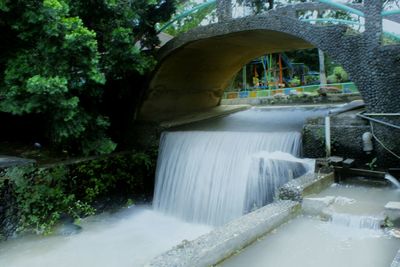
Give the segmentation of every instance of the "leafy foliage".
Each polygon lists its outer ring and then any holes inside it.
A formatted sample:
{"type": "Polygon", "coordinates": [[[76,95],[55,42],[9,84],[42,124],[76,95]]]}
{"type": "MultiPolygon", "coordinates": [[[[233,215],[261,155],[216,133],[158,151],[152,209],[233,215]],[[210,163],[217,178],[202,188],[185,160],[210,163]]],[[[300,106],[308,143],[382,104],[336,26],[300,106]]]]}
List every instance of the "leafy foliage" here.
{"type": "Polygon", "coordinates": [[[264,11],[274,8],[275,0],[238,0],[239,5],[243,5],[247,6],[251,8],[255,14],[258,14],[264,11]]]}
{"type": "Polygon", "coordinates": [[[301,83],[300,79],[298,79],[300,78],[296,76],[294,77],[290,80],[290,86],[293,87],[299,86],[301,83]]]}
{"type": "Polygon", "coordinates": [[[117,189],[119,194],[143,193],[149,190],[145,185],[146,180],[151,180],[155,166],[156,159],[145,153],[140,152],[132,154],[123,154],[115,155],[111,158],[97,159],[80,163],[70,168],[70,177],[72,178],[69,182],[70,190],[75,192],[78,198],[86,202],[91,203],[100,197],[104,197],[109,194],[115,193],[117,189]]]}
{"type": "Polygon", "coordinates": [[[332,83],[338,83],[347,82],[349,79],[349,77],[346,71],[340,66],[338,66],[333,69],[333,73],[327,77],[328,81],[332,83]]]}
{"type": "Polygon", "coordinates": [[[51,228],[57,223],[62,214],[67,214],[75,218],[92,214],[94,210],[90,206],[85,203],[75,199],[75,196],[66,192],[67,176],[66,168],[60,167],[54,168],[49,170],[45,169],[38,169],[32,167],[17,167],[6,170],[5,175],[13,185],[19,219],[17,232],[33,231],[39,234],[46,234],[51,232],[51,228]]]}
{"type": "MultiPolygon", "coordinates": [[[[77,219],[94,213],[97,201],[115,195],[122,198],[124,202],[133,202],[132,198],[152,193],[156,156],[153,152],[132,152],[115,154],[68,164],[47,168],[39,168],[32,166],[11,168],[0,174],[0,197],[6,190],[8,195],[12,195],[13,205],[5,205],[3,212],[11,217],[16,217],[17,232],[33,232],[39,234],[50,234],[53,226],[58,223],[61,216],[67,216],[77,219]]],[[[1,219],[0,222],[0,234],[4,231],[1,219]]],[[[3,201],[10,201],[9,197],[3,201]]],[[[4,221],[4,216],[0,218],[4,221]]]]}
{"type": "MultiPolygon", "coordinates": [[[[101,106],[105,89],[116,80],[123,80],[133,72],[143,74],[151,70],[155,61],[152,56],[143,52],[143,48],[153,49],[158,43],[155,26],[156,22],[168,20],[175,7],[175,0],[157,1],[124,1],[102,0],[91,1],[81,0],[18,0],[14,1],[0,0],[0,34],[3,41],[0,47],[0,111],[17,115],[34,114],[43,114],[43,123],[47,125],[48,138],[52,143],[68,150],[76,150],[86,153],[108,153],[114,149],[115,145],[107,135],[106,131],[110,124],[108,116],[102,112],[101,106]]],[[[119,88],[113,88],[117,94],[119,88]]]]}
{"type": "MultiPolygon", "coordinates": [[[[210,6],[192,13],[178,20],[169,27],[165,29],[165,32],[173,36],[175,36],[179,34],[201,25],[204,20],[212,21],[216,21],[215,5],[210,5],[210,6]]],[[[200,3],[193,1],[181,1],[177,6],[176,12],[177,16],[192,9],[200,3]]],[[[161,27],[164,25],[160,25],[161,27]]]]}

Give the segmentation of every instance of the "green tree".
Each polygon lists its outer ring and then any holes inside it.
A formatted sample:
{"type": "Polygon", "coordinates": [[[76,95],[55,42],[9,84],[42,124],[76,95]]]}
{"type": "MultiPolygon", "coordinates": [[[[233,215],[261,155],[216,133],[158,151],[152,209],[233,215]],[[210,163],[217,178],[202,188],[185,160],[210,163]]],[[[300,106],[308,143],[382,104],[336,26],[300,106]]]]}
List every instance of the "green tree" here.
{"type": "MultiPolygon", "coordinates": [[[[151,70],[155,61],[151,55],[143,52],[144,48],[151,51],[158,43],[155,26],[157,22],[168,20],[175,7],[175,1],[135,0],[136,1],[97,0],[91,1],[81,0],[0,0],[0,35],[2,39],[0,58],[0,111],[17,115],[32,114],[41,114],[48,132],[47,136],[52,143],[60,147],[77,150],[86,153],[107,153],[114,149],[115,145],[107,135],[106,131],[110,124],[109,119],[100,108],[103,100],[104,92],[110,86],[115,85],[114,81],[123,80],[132,73],[143,74],[151,70]]],[[[114,88],[117,95],[120,88],[114,88]]]]}
{"type": "MultiPolygon", "coordinates": [[[[199,10],[198,10],[187,15],[179,19],[175,22],[169,27],[165,29],[165,32],[173,36],[175,36],[179,34],[201,25],[204,20],[215,21],[216,18],[214,10],[215,10],[215,5],[211,5],[207,7],[199,10]]],[[[189,11],[200,4],[195,1],[180,1],[177,6],[176,11],[176,16],[180,16],[179,15],[189,11]]],[[[161,28],[164,25],[160,25],[161,28]]]]}
{"type": "Polygon", "coordinates": [[[251,8],[255,14],[258,14],[263,12],[264,11],[268,10],[273,9],[276,2],[275,0],[238,0],[237,2],[241,5],[243,5],[251,8]]]}
{"type": "Polygon", "coordinates": [[[346,71],[340,66],[338,66],[333,69],[333,73],[327,77],[328,81],[332,83],[338,83],[347,82],[349,79],[349,77],[346,71]]]}

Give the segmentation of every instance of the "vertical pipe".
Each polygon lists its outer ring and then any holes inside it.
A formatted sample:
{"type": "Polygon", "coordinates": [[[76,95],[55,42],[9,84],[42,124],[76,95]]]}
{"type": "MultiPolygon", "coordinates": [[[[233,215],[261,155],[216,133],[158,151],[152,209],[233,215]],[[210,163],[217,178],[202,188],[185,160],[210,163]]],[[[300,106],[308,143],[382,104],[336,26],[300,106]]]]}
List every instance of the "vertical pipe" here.
{"type": "Polygon", "coordinates": [[[330,120],[330,116],[326,116],[325,119],[325,140],[326,156],[327,158],[331,156],[331,137],[330,120]]]}
{"type": "Polygon", "coordinates": [[[272,70],[273,72],[272,67],[273,64],[272,63],[273,57],[272,59],[272,54],[270,54],[269,57],[269,68],[268,66],[269,72],[269,81],[271,81],[272,77],[272,70]]]}
{"type": "Polygon", "coordinates": [[[278,58],[279,62],[278,60],[279,68],[279,82],[278,89],[280,85],[281,84],[283,83],[283,73],[282,64],[282,60],[281,53],[279,53],[279,60],[278,58]]]}
{"type": "Polygon", "coordinates": [[[244,65],[242,71],[242,81],[243,83],[242,88],[245,90],[247,90],[247,81],[246,66],[248,65],[244,65]]]}
{"type": "Polygon", "coordinates": [[[320,86],[326,86],[327,82],[325,67],[325,57],[324,52],[320,49],[318,49],[319,64],[320,80],[320,86]]]}
{"type": "Polygon", "coordinates": [[[268,63],[266,55],[264,55],[263,60],[264,73],[265,85],[264,83],[265,89],[269,87],[266,86],[268,86],[267,67],[267,61],[268,63]]]}

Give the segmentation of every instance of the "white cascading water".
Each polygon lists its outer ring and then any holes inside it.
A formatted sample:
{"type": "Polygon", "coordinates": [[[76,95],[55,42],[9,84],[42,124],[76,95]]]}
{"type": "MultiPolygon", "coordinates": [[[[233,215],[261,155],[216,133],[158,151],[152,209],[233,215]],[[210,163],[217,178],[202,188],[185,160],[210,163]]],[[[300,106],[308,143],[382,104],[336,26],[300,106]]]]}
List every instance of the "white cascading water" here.
{"type": "Polygon", "coordinates": [[[384,177],[384,178],[392,183],[396,188],[400,189],[400,182],[393,176],[388,173],[386,173],[384,177]]]}
{"type": "Polygon", "coordinates": [[[259,208],[273,201],[276,194],[276,189],[280,187],[292,179],[299,177],[307,173],[313,173],[315,170],[315,160],[311,159],[300,159],[290,154],[279,151],[273,152],[268,152],[262,151],[251,156],[251,162],[247,179],[247,185],[244,210],[246,213],[259,208]]]}
{"type": "Polygon", "coordinates": [[[334,224],[353,228],[357,228],[372,229],[376,230],[380,229],[384,218],[382,217],[363,215],[356,215],[343,213],[330,213],[331,217],[330,221],[334,224]]]}
{"type": "Polygon", "coordinates": [[[220,225],[240,216],[254,204],[258,206],[270,202],[275,187],[281,184],[289,178],[284,175],[288,173],[287,169],[291,169],[292,174],[305,172],[307,168],[299,167],[299,161],[295,164],[280,160],[260,159],[260,155],[253,157],[258,152],[268,152],[281,151],[297,156],[301,153],[301,135],[297,132],[281,132],[269,133],[247,132],[217,132],[189,131],[187,132],[167,132],[162,135],[156,177],[156,184],[153,205],[156,210],[194,222],[215,225],[220,225]],[[275,180],[272,187],[266,186],[267,181],[275,180]],[[264,184],[263,189],[253,185],[258,183],[264,184]],[[268,165],[276,166],[269,171],[265,170],[268,165]],[[285,173],[283,174],[271,174],[272,170],[285,173]],[[258,174],[254,175],[253,168],[258,174]],[[266,179],[267,176],[273,179],[266,179]],[[255,159],[257,163],[255,167],[255,159]]]}

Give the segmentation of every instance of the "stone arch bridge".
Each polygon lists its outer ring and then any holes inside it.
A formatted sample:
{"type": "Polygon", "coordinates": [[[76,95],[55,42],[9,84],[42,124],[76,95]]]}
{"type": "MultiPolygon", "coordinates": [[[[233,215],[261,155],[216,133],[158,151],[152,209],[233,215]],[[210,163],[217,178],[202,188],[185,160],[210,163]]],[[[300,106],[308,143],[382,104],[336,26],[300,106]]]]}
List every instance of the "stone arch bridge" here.
{"type": "Polygon", "coordinates": [[[159,52],[159,63],[154,73],[139,115],[140,119],[156,121],[171,119],[190,112],[208,109],[219,105],[223,92],[235,74],[250,60],[267,53],[315,47],[322,49],[334,60],[344,66],[353,82],[357,85],[370,112],[389,113],[400,112],[400,45],[382,45],[382,4],[375,0],[366,0],[364,6],[356,6],[365,13],[365,31],[361,33],[353,31],[345,25],[319,25],[301,21],[297,17],[297,12],[307,10],[335,9],[324,4],[313,3],[292,5],[267,12],[266,14],[235,19],[229,19],[218,23],[196,28],[171,40],[159,52]]]}

